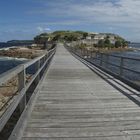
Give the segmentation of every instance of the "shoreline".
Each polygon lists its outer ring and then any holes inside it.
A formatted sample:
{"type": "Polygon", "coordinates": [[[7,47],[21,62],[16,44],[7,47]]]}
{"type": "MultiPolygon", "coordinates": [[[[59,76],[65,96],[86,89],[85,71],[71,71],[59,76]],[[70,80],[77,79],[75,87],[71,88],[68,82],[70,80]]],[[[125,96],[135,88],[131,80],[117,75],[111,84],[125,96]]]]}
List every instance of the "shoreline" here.
{"type": "Polygon", "coordinates": [[[103,49],[99,50],[99,52],[104,53],[109,53],[122,52],[135,51],[135,49],[131,48],[127,48],[129,47],[125,48],[117,48],[107,49],[103,49]]]}
{"type": "Polygon", "coordinates": [[[5,60],[3,61],[10,60],[14,60],[23,61],[30,60],[26,58],[11,57],[5,56],[0,56],[0,61],[1,61],[5,60]]]}
{"type": "Polygon", "coordinates": [[[17,48],[22,46],[12,46],[10,47],[0,47],[0,50],[7,50],[11,48],[17,48]]]}
{"type": "Polygon", "coordinates": [[[44,50],[33,48],[28,48],[27,46],[21,47],[20,46],[16,47],[12,46],[13,47],[4,48],[0,49],[0,57],[4,57],[16,59],[22,60],[21,59],[25,60],[23,59],[32,59],[41,55],[44,54],[44,50]]]}
{"type": "MultiPolygon", "coordinates": [[[[110,53],[121,52],[136,51],[136,49],[135,48],[131,48],[127,47],[123,48],[119,47],[121,48],[109,48],[111,49],[107,48],[97,48],[93,47],[95,48],[92,47],[90,48],[88,48],[86,49],[92,52],[106,53],[110,53]]],[[[140,52],[140,49],[139,50],[140,52]]],[[[137,49],[137,51],[138,51],[138,50],[137,49]]]]}

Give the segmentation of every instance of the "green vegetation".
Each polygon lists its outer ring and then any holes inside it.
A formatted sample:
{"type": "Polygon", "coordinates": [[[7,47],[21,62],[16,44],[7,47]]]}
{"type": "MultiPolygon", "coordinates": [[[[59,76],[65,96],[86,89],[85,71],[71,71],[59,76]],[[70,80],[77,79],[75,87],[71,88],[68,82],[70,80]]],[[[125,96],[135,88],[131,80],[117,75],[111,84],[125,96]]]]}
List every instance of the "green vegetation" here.
{"type": "Polygon", "coordinates": [[[95,46],[95,47],[102,48],[109,48],[107,49],[114,48],[118,48],[123,47],[121,48],[128,46],[128,42],[126,41],[122,38],[118,36],[115,36],[114,44],[112,43],[111,42],[109,38],[109,36],[108,36],[103,40],[99,40],[98,44],[96,45],[95,46]]]}
{"type": "Polygon", "coordinates": [[[124,47],[128,46],[128,41],[127,41],[121,37],[120,36],[116,36],[115,39],[116,39],[115,46],[115,47],[119,48],[117,47],[124,47]]]}
{"type": "Polygon", "coordinates": [[[72,41],[76,41],[87,37],[85,36],[88,36],[88,33],[87,32],[79,31],[56,31],[54,32],[49,34],[45,33],[39,35],[34,38],[34,42],[38,44],[46,44],[46,42],[47,42],[49,38],[53,41],[62,41],[60,42],[66,41],[70,42],[72,41]]]}
{"type": "Polygon", "coordinates": [[[45,33],[43,33],[39,35],[34,38],[34,42],[37,44],[39,44],[37,45],[42,47],[42,49],[44,49],[46,48],[46,42],[47,42],[49,38],[49,34],[45,33]],[[40,45],[44,44],[43,45],[43,46],[40,45]]]}
{"type": "MultiPolygon", "coordinates": [[[[34,38],[34,42],[39,45],[42,45],[44,49],[46,47],[46,43],[49,41],[47,40],[55,42],[57,41],[62,42],[69,42],[76,41],[84,39],[86,39],[86,38],[89,34],[88,32],[80,31],[72,31],[66,30],[68,31],[63,31],[59,30],[61,31],[56,31],[52,33],[43,33],[39,35],[34,38]]],[[[107,36],[103,39],[98,41],[98,43],[93,45],[95,48],[109,48],[107,49],[113,48],[117,48],[129,46],[128,45],[127,41],[126,41],[121,37],[117,35],[108,33],[100,33],[99,35],[107,36]]],[[[88,45],[85,45],[81,47],[83,48],[84,46],[87,47],[87,46],[90,47],[88,45]]],[[[92,34],[92,38],[93,37],[97,35],[92,34]]]]}
{"type": "Polygon", "coordinates": [[[115,47],[117,48],[121,46],[122,45],[121,40],[120,42],[119,40],[115,42],[115,47]]]}
{"type": "Polygon", "coordinates": [[[52,33],[53,39],[53,40],[58,41],[69,41],[67,42],[76,41],[86,37],[88,34],[87,32],[79,31],[56,31],[52,33]]]}
{"type": "Polygon", "coordinates": [[[96,47],[102,48],[106,45],[105,44],[103,40],[99,40],[99,41],[96,47]]]}
{"type": "Polygon", "coordinates": [[[101,48],[108,48],[109,49],[114,47],[114,46],[110,41],[108,37],[107,36],[105,40],[99,40],[98,45],[97,43],[96,47],[101,48]]]}
{"type": "Polygon", "coordinates": [[[25,43],[29,44],[27,43],[33,43],[33,40],[12,40],[5,42],[7,43],[11,44],[9,43],[14,44],[18,44],[16,43],[21,44],[25,44],[23,43],[27,44],[25,43]]]}

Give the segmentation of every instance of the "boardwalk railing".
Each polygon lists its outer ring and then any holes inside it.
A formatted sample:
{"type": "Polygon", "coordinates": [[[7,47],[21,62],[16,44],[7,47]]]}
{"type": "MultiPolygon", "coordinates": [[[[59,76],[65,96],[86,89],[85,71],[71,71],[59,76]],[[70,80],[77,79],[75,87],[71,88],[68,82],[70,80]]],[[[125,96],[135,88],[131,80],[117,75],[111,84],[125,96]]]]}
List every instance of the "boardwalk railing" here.
{"type": "Polygon", "coordinates": [[[47,52],[43,55],[32,60],[26,63],[20,65],[0,75],[0,85],[2,86],[9,80],[14,77],[16,80],[17,78],[17,90],[16,92],[5,105],[2,109],[3,110],[5,110],[3,114],[0,117],[0,132],[1,132],[7,123],[8,121],[15,111],[16,110],[20,111],[19,112],[18,114],[22,114],[23,110],[25,109],[27,104],[31,97],[33,93],[35,88],[38,84],[42,76],[48,67],[50,62],[52,58],[55,53],[56,48],[55,48],[47,52]]]}
{"type": "Polygon", "coordinates": [[[92,51],[82,48],[77,48],[73,45],[69,43],[70,44],[65,44],[68,50],[82,58],[87,61],[93,64],[103,70],[121,80],[130,86],[138,90],[140,90],[140,59],[138,58],[125,57],[123,56],[115,55],[107,53],[103,53],[92,51]]]}

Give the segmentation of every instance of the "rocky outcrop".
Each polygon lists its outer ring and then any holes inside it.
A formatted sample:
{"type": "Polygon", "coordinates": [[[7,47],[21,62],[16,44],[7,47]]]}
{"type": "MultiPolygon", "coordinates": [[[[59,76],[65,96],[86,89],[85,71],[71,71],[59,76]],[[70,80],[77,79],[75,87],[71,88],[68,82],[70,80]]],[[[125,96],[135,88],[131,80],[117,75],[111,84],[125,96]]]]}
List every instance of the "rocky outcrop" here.
{"type": "Polygon", "coordinates": [[[43,50],[38,50],[26,48],[9,48],[11,49],[3,50],[5,49],[1,50],[0,51],[0,56],[14,57],[19,58],[23,58],[32,59],[42,54],[43,52],[43,50]]]}

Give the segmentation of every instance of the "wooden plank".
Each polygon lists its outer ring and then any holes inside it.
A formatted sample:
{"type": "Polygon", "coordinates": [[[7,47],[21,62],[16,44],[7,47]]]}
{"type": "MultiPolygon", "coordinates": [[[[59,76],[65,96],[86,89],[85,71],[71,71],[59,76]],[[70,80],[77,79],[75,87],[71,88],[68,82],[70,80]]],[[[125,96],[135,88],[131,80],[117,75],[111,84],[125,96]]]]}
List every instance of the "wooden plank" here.
{"type": "Polygon", "coordinates": [[[133,136],[114,136],[100,137],[95,137],[97,136],[91,137],[86,137],[72,138],[73,137],[69,138],[64,137],[58,138],[41,138],[33,137],[31,138],[27,137],[29,138],[25,137],[24,136],[23,140],[47,140],[45,139],[50,140],[126,140],[124,139],[131,140],[139,140],[140,136],[139,135],[135,135],[133,136]]]}
{"type": "Polygon", "coordinates": [[[50,123],[52,122],[45,123],[45,121],[43,122],[33,121],[35,122],[29,122],[28,127],[31,128],[73,128],[88,127],[110,127],[108,126],[114,127],[118,127],[129,128],[127,127],[131,128],[135,128],[137,126],[139,127],[140,126],[140,122],[139,122],[136,120],[125,120],[123,121],[112,121],[104,122],[106,121],[95,122],[97,121],[91,122],[85,122],[87,121],[83,122],[58,122],[50,123]]]}
{"type": "MultiPolygon", "coordinates": [[[[125,140],[132,139],[138,140],[140,136],[140,109],[138,105],[131,100],[121,92],[108,83],[87,67],[72,56],[63,46],[59,44],[57,49],[56,54],[49,69],[48,74],[44,78],[44,80],[38,93],[38,97],[36,101],[32,112],[27,124],[26,128],[23,133],[22,140],[46,140],[44,139],[53,140],[116,140],[121,139],[125,140]]],[[[128,86],[122,85],[113,81],[113,84],[115,84],[129,96],[136,97],[139,93],[135,91],[130,89],[128,86]]]]}
{"type": "Polygon", "coordinates": [[[92,137],[96,136],[95,137],[99,136],[101,137],[114,136],[135,135],[140,134],[140,129],[124,130],[124,128],[120,127],[121,128],[117,127],[87,127],[83,128],[84,127],[80,128],[26,128],[25,132],[24,133],[24,137],[74,137],[72,138],[79,137],[92,137]]]}

